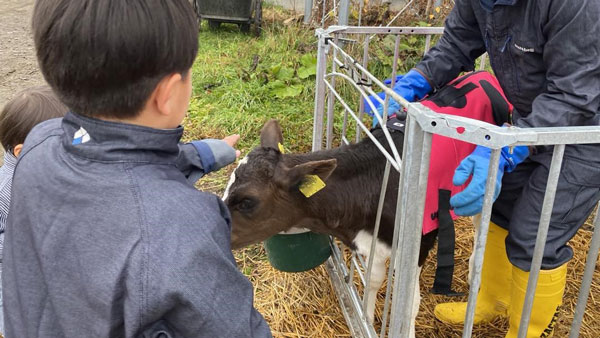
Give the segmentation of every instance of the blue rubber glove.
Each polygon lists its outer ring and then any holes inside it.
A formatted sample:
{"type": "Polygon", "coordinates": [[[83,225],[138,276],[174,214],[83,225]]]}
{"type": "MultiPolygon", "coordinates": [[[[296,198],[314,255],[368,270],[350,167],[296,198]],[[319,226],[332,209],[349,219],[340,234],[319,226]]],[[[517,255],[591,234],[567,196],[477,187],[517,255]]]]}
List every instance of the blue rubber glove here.
{"type": "MultiPolygon", "coordinates": [[[[433,90],[426,78],[417,71],[413,69],[404,75],[397,75],[393,90],[401,96],[410,102],[418,101],[433,90]]],[[[401,105],[390,97],[388,108],[388,116],[395,113],[401,109],[401,105]]],[[[369,97],[377,110],[377,115],[382,116],[383,114],[383,105],[381,104],[371,96],[369,97]]],[[[369,105],[365,101],[365,112],[374,117],[374,114],[369,105]]],[[[385,93],[383,92],[377,94],[380,98],[385,99],[385,93]]],[[[384,84],[391,84],[391,79],[384,80],[384,84]]],[[[378,121],[375,117],[373,120],[373,126],[377,125],[378,121]]]]}
{"type": "MultiPolygon", "coordinates": [[[[473,152],[460,163],[455,172],[453,179],[453,184],[458,186],[464,184],[472,174],[472,179],[468,186],[461,192],[451,197],[450,204],[454,209],[455,214],[463,216],[471,216],[480,213],[482,209],[489,164],[491,153],[491,149],[481,146],[477,146],[473,152]]],[[[525,160],[529,154],[529,150],[527,146],[518,146],[513,148],[513,152],[509,154],[509,148],[505,147],[501,149],[501,153],[493,198],[495,202],[500,192],[503,173],[513,171],[517,165],[525,160]]]]}

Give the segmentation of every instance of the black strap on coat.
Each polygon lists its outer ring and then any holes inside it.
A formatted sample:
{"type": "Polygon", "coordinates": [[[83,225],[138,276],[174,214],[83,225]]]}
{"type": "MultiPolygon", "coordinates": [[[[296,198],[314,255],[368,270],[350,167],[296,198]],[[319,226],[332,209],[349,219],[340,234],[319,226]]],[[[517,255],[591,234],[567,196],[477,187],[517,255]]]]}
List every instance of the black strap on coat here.
{"type": "Polygon", "coordinates": [[[449,190],[439,189],[438,210],[437,215],[432,215],[432,217],[437,216],[439,223],[438,238],[437,267],[433,287],[430,291],[435,294],[441,294],[451,296],[461,296],[465,294],[453,291],[451,287],[454,269],[455,232],[454,223],[450,214],[450,199],[451,193],[449,190]]]}

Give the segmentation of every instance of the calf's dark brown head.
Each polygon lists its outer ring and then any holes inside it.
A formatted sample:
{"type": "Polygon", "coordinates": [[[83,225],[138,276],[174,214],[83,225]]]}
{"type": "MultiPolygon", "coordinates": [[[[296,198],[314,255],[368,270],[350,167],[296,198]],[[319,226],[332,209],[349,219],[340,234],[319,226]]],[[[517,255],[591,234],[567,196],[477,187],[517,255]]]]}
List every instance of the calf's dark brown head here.
{"type": "Polygon", "coordinates": [[[231,213],[232,219],[232,249],[240,248],[266,239],[282,231],[286,231],[302,222],[307,216],[306,197],[300,193],[299,187],[307,175],[318,175],[324,182],[336,168],[336,159],[310,161],[305,155],[285,155],[280,152],[279,144],[283,144],[283,137],[279,123],[275,120],[271,120],[263,126],[261,133],[261,146],[254,149],[241,161],[231,177],[223,198],[231,213]]]}

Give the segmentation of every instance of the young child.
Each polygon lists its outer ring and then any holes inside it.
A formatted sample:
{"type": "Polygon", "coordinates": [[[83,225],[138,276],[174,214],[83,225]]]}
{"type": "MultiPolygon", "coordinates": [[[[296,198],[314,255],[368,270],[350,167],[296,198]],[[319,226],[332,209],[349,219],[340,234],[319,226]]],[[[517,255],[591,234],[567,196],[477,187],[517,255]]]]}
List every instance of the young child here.
{"type": "MultiPolygon", "coordinates": [[[[60,101],[48,86],[31,87],[20,92],[11,100],[7,103],[0,114],[0,142],[4,150],[4,161],[0,171],[0,274],[2,270],[2,251],[4,243],[4,232],[10,204],[11,184],[18,156],[21,152],[26,136],[35,125],[47,120],[64,116],[68,110],[60,101]]],[[[0,291],[0,332],[4,332],[2,309],[2,296],[0,291]]]]}
{"type": "MultiPolygon", "coordinates": [[[[180,161],[186,150],[180,151],[179,141],[183,132],[180,124],[186,113],[191,94],[191,67],[198,49],[198,27],[194,12],[187,0],[46,0],[35,3],[33,22],[34,39],[41,70],[47,81],[71,111],[61,120],[47,121],[34,128],[25,142],[13,180],[13,193],[6,231],[3,289],[6,307],[5,326],[7,337],[268,337],[271,333],[263,318],[253,307],[253,287],[238,269],[230,249],[230,226],[228,210],[217,196],[197,191],[188,182],[180,161]]],[[[216,161],[208,143],[191,144],[205,170],[213,169],[216,161]]]]}

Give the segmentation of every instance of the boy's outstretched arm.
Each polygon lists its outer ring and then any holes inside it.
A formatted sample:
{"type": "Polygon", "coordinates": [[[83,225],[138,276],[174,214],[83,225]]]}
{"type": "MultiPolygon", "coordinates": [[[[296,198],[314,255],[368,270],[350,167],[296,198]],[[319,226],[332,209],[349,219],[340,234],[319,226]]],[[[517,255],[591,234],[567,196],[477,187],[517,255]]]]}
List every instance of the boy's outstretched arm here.
{"type": "Polygon", "coordinates": [[[239,135],[231,135],[222,140],[212,139],[199,140],[179,145],[180,150],[177,162],[177,166],[184,174],[192,184],[206,174],[218,170],[227,165],[232,163],[240,154],[239,150],[233,149],[239,139],[239,135]]]}

